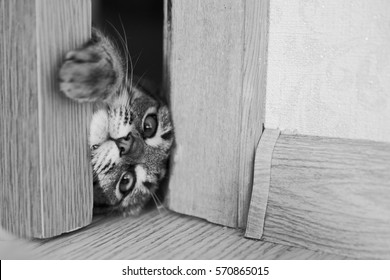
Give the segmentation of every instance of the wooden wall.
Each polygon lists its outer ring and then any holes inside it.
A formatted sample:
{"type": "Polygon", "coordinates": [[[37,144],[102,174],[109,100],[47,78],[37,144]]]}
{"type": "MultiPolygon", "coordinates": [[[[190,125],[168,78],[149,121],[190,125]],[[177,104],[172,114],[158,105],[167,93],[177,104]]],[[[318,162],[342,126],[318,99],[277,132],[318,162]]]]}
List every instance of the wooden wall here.
{"type": "Polygon", "coordinates": [[[300,0],[285,1],[281,0],[272,0],[270,7],[269,45],[266,114],[265,127],[270,128],[277,128],[283,131],[311,135],[385,141],[390,142],[390,2],[386,0],[314,0],[310,1],[300,0]]]}
{"type": "Polygon", "coordinates": [[[0,63],[0,152],[1,156],[0,177],[1,225],[6,229],[18,235],[32,237],[49,237],[79,228],[89,223],[92,217],[92,175],[90,169],[88,149],[88,125],[92,111],[90,106],[77,104],[60,94],[57,79],[57,71],[66,52],[80,45],[90,37],[91,24],[90,0],[67,0],[0,0],[0,63]]]}

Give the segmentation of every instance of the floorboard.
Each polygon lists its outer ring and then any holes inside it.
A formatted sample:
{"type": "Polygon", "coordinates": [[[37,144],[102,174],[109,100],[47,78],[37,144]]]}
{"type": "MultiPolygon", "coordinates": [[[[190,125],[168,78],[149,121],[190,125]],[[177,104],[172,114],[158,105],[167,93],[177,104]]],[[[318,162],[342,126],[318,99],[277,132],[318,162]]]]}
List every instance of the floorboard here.
{"type": "Polygon", "coordinates": [[[244,238],[244,231],[233,229],[213,224],[197,218],[187,216],[164,210],[159,213],[157,210],[152,210],[138,217],[125,217],[114,215],[96,217],[91,225],[83,229],[54,238],[42,240],[23,241],[0,231],[0,259],[16,259],[20,258],[41,259],[245,259],[345,259],[345,257],[326,253],[318,252],[300,248],[244,238]]]}

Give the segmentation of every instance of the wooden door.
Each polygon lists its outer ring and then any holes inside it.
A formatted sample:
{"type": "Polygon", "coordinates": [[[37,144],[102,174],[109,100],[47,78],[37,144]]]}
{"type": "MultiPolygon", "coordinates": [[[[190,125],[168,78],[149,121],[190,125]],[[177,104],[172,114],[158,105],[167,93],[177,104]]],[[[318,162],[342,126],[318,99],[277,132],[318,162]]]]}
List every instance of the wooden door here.
{"type": "Polygon", "coordinates": [[[89,0],[0,0],[0,107],[0,152],[1,156],[0,175],[1,226],[12,233],[22,236],[44,238],[74,230],[88,224],[92,217],[92,177],[89,164],[88,143],[88,125],[92,110],[90,105],[78,104],[69,100],[58,91],[57,71],[66,52],[86,42],[90,36],[91,26],[91,4],[89,0]]]}
{"type": "Polygon", "coordinates": [[[245,227],[252,182],[253,164],[255,149],[262,133],[264,118],[264,99],[267,31],[268,23],[267,18],[269,1],[247,0],[230,0],[196,1],[166,0],[165,5],[165,74],[166,90],[170,98],[176,137],[176,146],[173,157],[167,204],[169,208],[175,211],[204,218],[212,222],[234,227],[245,227]]]}

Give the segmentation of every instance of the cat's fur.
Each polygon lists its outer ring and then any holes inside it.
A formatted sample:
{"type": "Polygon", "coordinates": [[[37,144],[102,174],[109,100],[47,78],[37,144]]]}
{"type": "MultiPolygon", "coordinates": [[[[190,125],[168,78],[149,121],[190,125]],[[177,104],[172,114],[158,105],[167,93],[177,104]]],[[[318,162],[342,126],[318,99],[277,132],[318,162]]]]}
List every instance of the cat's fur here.
{"type": "Polygon", "coordinates": [[[150,198],[155,198],[154,194],[166,173],[167,163],[173,141],[173,129],[168,108],[157,96],[147,90],[134,80],[132,75],[129,71],[129,64],[127,59],[108,37],[94,28],[91,41],[86,44],[81,48],[68,53],[59,73],[61,91],[70,98],[80,102],[94,102],[101,103],[92,118],[90,129],[91,162],[94,175],[94,206],[116,209],[128,214],[138,214],[150,198]]]}

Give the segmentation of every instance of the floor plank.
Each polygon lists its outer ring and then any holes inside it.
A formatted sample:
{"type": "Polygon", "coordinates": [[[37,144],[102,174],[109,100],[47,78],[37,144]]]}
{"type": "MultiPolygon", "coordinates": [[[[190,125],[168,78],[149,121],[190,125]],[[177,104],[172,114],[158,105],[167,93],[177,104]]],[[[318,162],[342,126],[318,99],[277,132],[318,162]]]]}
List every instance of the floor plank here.
{"type": "Polygon", "coordinates": [[[197,218],[187,216],[164,210],[160,213],[156,210],[152,210],[138,217],[104,216],[97,216],[91,225],[83,229],[51,239],[26,241],[18,240],[0,231],[0,255],[1,259],[16,258],[53,259],[345,259],[345,257],[267,242],[245,239],[243,231],[216,225],[197,218]]]}

